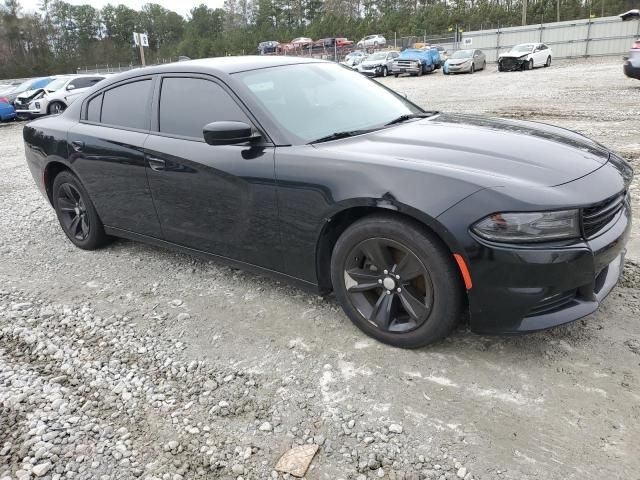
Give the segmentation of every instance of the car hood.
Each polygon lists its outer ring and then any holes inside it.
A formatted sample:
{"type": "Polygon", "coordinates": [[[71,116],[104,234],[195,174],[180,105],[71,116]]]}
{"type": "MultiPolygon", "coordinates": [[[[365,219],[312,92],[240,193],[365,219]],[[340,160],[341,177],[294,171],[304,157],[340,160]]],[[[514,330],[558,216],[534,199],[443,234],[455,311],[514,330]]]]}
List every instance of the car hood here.
{"type": "Polygon", "coordinates": [[[499,58],[518,58],[527,56],[531,53],[511,52],[507,52],[499,55],[499,58]]]}
{"type": "Polygon", "coordinates": [[[455,59],[451,59],[450,57],[447,61],[449,65],[459,65],[467,62],[471,60],[471,57],[467,57],[469,58],[455,59]]]}
{"type": "Polygon", "coordinates": [[[342,154],[355,159],[394,163],[418,170],[425,170],[444,175],[454,175],[484,187],[491,187],[521,183],[531,186],[557,186],[580,178],[596,170],[608,161],[610,152],[604,147],[578,134],[565,129],[540,123],[466,115],[439,114],[428,119],[407,122],[393,127],[346,139],[316,145],[317,149],[336,149],[335,155],[342,154]]]}
{"type": "Polygon", "coordinates": [[[382,65],[386,62],[383,60],[366,60],[359,63],[364,67],[372,67],[382,65]]]}

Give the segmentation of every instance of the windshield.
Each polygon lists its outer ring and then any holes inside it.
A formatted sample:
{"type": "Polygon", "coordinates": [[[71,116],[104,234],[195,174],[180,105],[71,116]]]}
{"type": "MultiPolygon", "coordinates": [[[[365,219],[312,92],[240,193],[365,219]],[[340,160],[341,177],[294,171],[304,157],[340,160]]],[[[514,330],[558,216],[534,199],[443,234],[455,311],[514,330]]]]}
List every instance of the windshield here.
{"type": "Polygon", "coordinates": [[[468,58],[472,56],[473,54],[473,50],[460,50],[453,53],[452,57],[450,58],[457,59],[468,58]]]}
{"type": "Polygon", "coordinates": [[[387,54],[384,52],[379,52],[369,55],[367,58],[367,60],[382,60],[386,58],[387,54]]]}
{"type": "Polygon", "coordinates": [[[517,45],[513,47],[511,51],[516,52],[529,52],[533,50],[534,46],[533,44],[523,44],[521,45],[517,45]]]}
{"type": "Polygon", "coordinates": [[[58,90],[64,87],[65,85],[69,80],[69,78],[59,78],[54,80],[46,86],[46,90],[53,92],[58,90]]]}
{"type": "Polygon", "coordinates": [[[376,82],[337,64],[318,63],[292,65],[242,72],[235,74],[272,118],[275,123],[295,138],[296,143],[306,143],[338,132],[379,128],[400,116],[421,112],[421,110],[400,96],[391,92],[376,82]]]}

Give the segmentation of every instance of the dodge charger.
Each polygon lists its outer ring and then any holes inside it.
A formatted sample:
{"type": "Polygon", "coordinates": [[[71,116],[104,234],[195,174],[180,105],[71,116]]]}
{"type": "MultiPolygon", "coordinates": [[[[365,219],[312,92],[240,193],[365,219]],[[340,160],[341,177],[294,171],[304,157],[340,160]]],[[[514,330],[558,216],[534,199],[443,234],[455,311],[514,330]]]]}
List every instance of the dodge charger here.
{"type": "Polygon", "coordinates": [[[36,184],[53,208],[68,239],[80,249],[102,248],[114,237],[133,239],[225,261],[234,266],[271,274],[326,295],[333,292],[349,319],[365,333],[387,344],[408,348],[423,346],[447,335],[463,317],[475,332],[502,334],[530,332],[570,322],[594,312],[619,279],[631,224],[629,188],[633,173],[627,162],[605,147],[577,133],[547,124],[427,111],[380,84],[336,63],[302,58],[262,56],[195,60],[134,70],[103,81],[60,115],[33,121],[24,127],[26,158],[36,184]]]}

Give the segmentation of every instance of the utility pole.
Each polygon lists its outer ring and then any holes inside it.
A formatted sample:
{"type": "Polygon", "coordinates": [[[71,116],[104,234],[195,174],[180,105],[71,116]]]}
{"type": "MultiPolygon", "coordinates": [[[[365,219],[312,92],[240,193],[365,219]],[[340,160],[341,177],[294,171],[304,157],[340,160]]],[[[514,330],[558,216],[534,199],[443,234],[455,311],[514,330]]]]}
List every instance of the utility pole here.
{"type": "Polygon", "coordinates": [[[523,0],[522,22],[522,26],[526,26],[527,22],[527,0],[523,0]]]}
{"type": "Polygon", "coordinates": [[[556,0],[557,6],[557,22],[560,22],[560,0],[556,0]]]}

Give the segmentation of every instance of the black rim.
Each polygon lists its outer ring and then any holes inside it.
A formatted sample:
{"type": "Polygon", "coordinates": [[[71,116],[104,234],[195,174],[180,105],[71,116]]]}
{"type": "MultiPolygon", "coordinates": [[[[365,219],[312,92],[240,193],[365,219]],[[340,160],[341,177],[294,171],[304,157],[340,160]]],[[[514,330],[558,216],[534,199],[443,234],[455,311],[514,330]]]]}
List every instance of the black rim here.
{"type": "Polygon", "coordinates": [[[63,225],[68,233],[77,240],[83,241],[88,237],[90,230],[90,223],[85,204],[80,193],[76,187],[69,183],[63,183],[58,190],[57,203],[63,225]]]}
{"type": "Polygon", "coordinates": [[[426,322],[432,310],[433,298],[433,285],[427,269],[415,254],[407,247],[393,240],[381,238],[374,238],[363,241],[350,252],[344,268],[344,280],[348,298],[352,304],[364,318],[377,328],[390,333],[405,333],[416,329],[426,322]]]}

